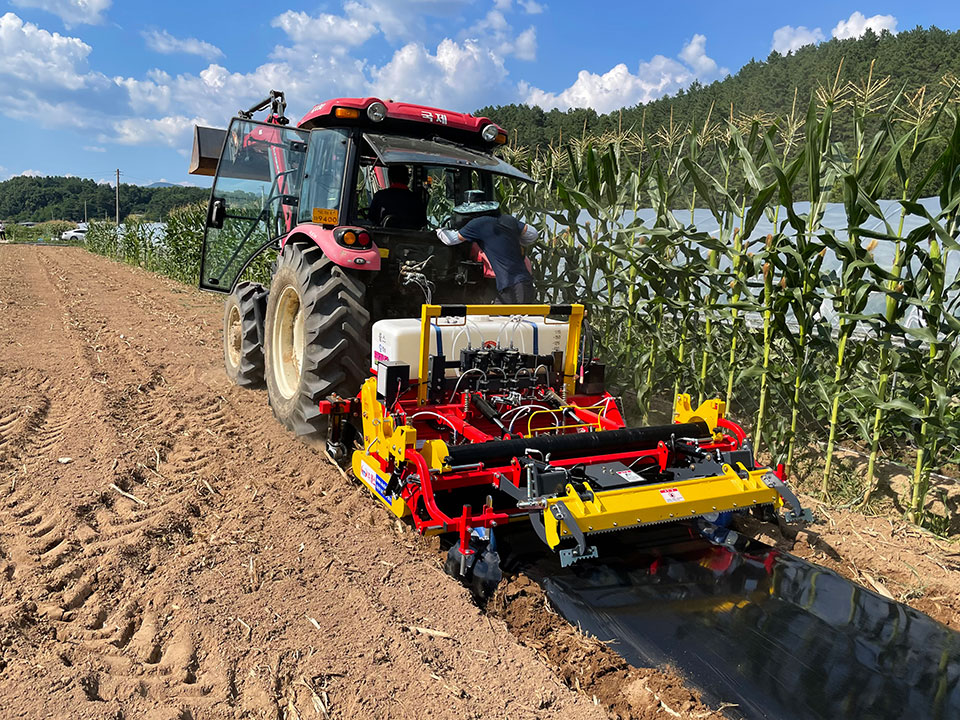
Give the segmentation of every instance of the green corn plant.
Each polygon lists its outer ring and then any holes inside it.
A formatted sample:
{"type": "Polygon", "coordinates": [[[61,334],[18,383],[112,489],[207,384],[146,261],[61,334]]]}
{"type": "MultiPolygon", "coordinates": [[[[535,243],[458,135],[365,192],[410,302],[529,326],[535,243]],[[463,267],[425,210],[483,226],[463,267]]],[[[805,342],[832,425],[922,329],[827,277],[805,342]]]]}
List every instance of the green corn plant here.
{"type": "Polygon", "coordinates": [[[827,201],[837,174],[828,159],[832,124],[832,104],[827,104],[819,118],[815,101],[811,99],[806,114],[804,142],[795,159],[788,165],[783,165],[786,155],[771,167],[777,178],[779,204],[783,207],[793,232],[793,244],[784,243],[782,272],[785,280],[784,295],[796,323],[796,332],[785,332],[793,351],[793,390],[790,402],[790,423],[786,441],[786,468],[789,473],[793,464],[802,398],[802,389],[809,378],[810,366],[809,350],[817,311],[820,305],[821,270],[826,251],[817,239],[827,201]],[[805,217],[801,217],[794,208],[793,184],[802,171],[806,171],[806,189],[810,207],[805,217]]]}
{"type": "Polygon", "coordinates": [[[837,160],[842,169],[843,203],[847,218],[847,240],[841,243],[830,229],[823,234],[823,239],[842,262],[833,301],[840,320],[829,423],[829,431],[821,489],[824,495],[828,494],[828,487],[836,443],[841,399],[844,395],[843,384],[848,375],[847,356],[848,345],[861,317],[874,285],[862,281],[868,269],[874,275],[884,275],[873,261],[870,248],[865,249],[860,246],[863,224],[871,217],[881,221],[892,235],[892,228],[877,203],[895,171],[895,164],[909,136],[893,139],[892,146],[884,152],[887,142],[891,140],[891,116],[900,96],[887,108],[882,127],[868,139],[866,132],[867,120],[876,114],[878,106],[886,96],[886,80],[874,81],[871,73],[864,85],[854,89],[853,109],[855,152],[852,162],[837,160]]]}
{"type": "MultiPolygon", "coordinates": [[[[877,486],[876,467],[884,425],[885,410],[883,406],[888,400],[892,360],[891,355],[895,324],[902,318],[904,305],[901,301],[901,275],[904,265],[909,266],[913,255],[914,244],[903,242],[904,223],[907,216],[907,208],[901,205],[894,249],[894,256],[890,279],[885,283],[886,291],[884,317],[884,326],[880,335],[879,358],[877,364],[878,381],[874,417],[862,505],[868,504],[877,486]]],[[[916,165],[921,153],[932,138],[941,113],[946,106],[945,98],[940,98],[939,110],[926,100],[926,86],[922,86],[913,94],[906,97],[907,105],[900,113],[899,122],[907,128],[912,141],[912,146],[905,165],[899,157],[896,164],[897,178],[901,187],[901,203],[908,199],[911,189],[911,171],[916,165]]],[[[925,189],[921,186],[916,188],[918,196],[925,189]]]]}
{"type": "Polygon", "coordinates": [[[956,316],[958,280],[947,286],[946,273],[948,254],[960,250],[957,239],[960,234],[960,115],[951,108],[950,113],[954,126],[945,148],[924,178],[940,175],[940,212],[934,219],[924,206],[914,201],[903,203],[907,211],[926,218],[928,224],[919,229],[930,231],[929,247],[918,278],[918,294],[922,293],[928,301],[919,306],[926,327],[906,331],[918,340],[922,357],[918,362],[916,372],[920,381],[917,394],[922,396],[922,409],[902,401],[898,404],[921,421],[915,439],[917,451],[908,516],[912,522],[919,523],[923,520],[925,499],[931,473],[937,462],[939,449],[945,444],[947,435],[956,429],[950,427],[949,420],[955,413],[956,400],[953,396],[960,373],[960,320],[956,316]]]}

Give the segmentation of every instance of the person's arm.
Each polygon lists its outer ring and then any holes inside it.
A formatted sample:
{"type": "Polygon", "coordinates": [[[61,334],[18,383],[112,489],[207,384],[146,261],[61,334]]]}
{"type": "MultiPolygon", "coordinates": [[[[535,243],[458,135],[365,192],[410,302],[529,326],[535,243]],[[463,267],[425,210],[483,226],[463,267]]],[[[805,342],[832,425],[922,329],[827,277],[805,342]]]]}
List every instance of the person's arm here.
{"type": "Polygon", "coordinates": [[[524,224],[520,236],[520,241],[521,245],[527,246],[531,245],[538,240],[538,233],[533,227],[528,224],[524,224]]]}
{"type": "Polygon", "coordinates": [[[442,228],[435,230],[438,237],[445,245],[452,246],[466,242],[465,238],[456,230],[452,229],[445,229],[442,228]]]}

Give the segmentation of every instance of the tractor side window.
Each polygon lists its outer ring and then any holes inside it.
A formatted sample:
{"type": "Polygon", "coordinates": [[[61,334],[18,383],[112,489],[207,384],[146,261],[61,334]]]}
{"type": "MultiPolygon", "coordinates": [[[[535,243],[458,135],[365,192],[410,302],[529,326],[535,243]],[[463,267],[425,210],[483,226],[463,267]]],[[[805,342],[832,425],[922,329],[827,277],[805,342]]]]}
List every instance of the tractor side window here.
{"type": "Polygon", "coordinates": [[[228,293],[249,261],[280,236],[291,229],[295,221],[302,169],[308,133],[296,129],[234,118],[230,125],[219,162],[208,216],[203,249],[201,287],[228,293]]]}
{"type": "Polygon", "coordinates": [[[310,139],[303,179],[303,189],[299,209],[299,218],[301,222],[314,222],[333,225],[338,224],[346,161],[348,131],[341,129],[316,129],[310,132],[310,139]]]}

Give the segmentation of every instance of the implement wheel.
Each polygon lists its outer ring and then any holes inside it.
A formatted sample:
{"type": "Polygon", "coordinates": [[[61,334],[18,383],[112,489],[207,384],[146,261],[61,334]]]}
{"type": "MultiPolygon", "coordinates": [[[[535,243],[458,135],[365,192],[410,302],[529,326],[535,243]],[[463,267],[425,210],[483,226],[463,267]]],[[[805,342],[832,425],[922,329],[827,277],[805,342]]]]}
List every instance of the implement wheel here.
{"type": "Polygon", "coordinates": [[[252,388],[262,387],[264,383],[264,367],[263,338],[267,291],[258,283],[243,282],[238,285],[225,302],[223,337],[225,370],[228,377],[232,382],[241,387],[252,388]]]}
{"type": "Polygon", "coordinates": [[[299,436],[324,438],[327,428],[327,416],[319,414],[318,403],[334,393],[348,398],[358,393],[370,362],[370,315],[365,306],[365,285],[324,256],[318,247],[306,245],[288,245],[280,257],[272,281],[267,306],[265,330],[265,373],[270,405],[277,419],[299,436]]]}

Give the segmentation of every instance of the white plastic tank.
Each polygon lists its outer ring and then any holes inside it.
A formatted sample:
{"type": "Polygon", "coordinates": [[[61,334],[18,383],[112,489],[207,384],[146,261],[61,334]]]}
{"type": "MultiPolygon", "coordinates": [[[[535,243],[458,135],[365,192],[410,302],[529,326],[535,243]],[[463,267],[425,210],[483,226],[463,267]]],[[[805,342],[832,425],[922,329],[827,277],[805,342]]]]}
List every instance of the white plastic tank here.
{"type": "MultiPolygon", "coordinates": [[[[549,321],[542,317],[520,316],[470,316],[465,322],[463,317],[438,318],[430,329],[430,355],[443,354],[448,361],[458,360],[462,349],[493,344],[502,348],[515,348],[526,354],[544,355],[565,350],[568,331],[567,322],[549,321]]],[[[412,378],[418,371],[421,320],[414,318],[380,320],[372,328],[372,368],[380,361],[398,361],[410,365],[412,378]]],[[[457,368],[449,368],[448,375],[457,375],[457,368]]]]}

